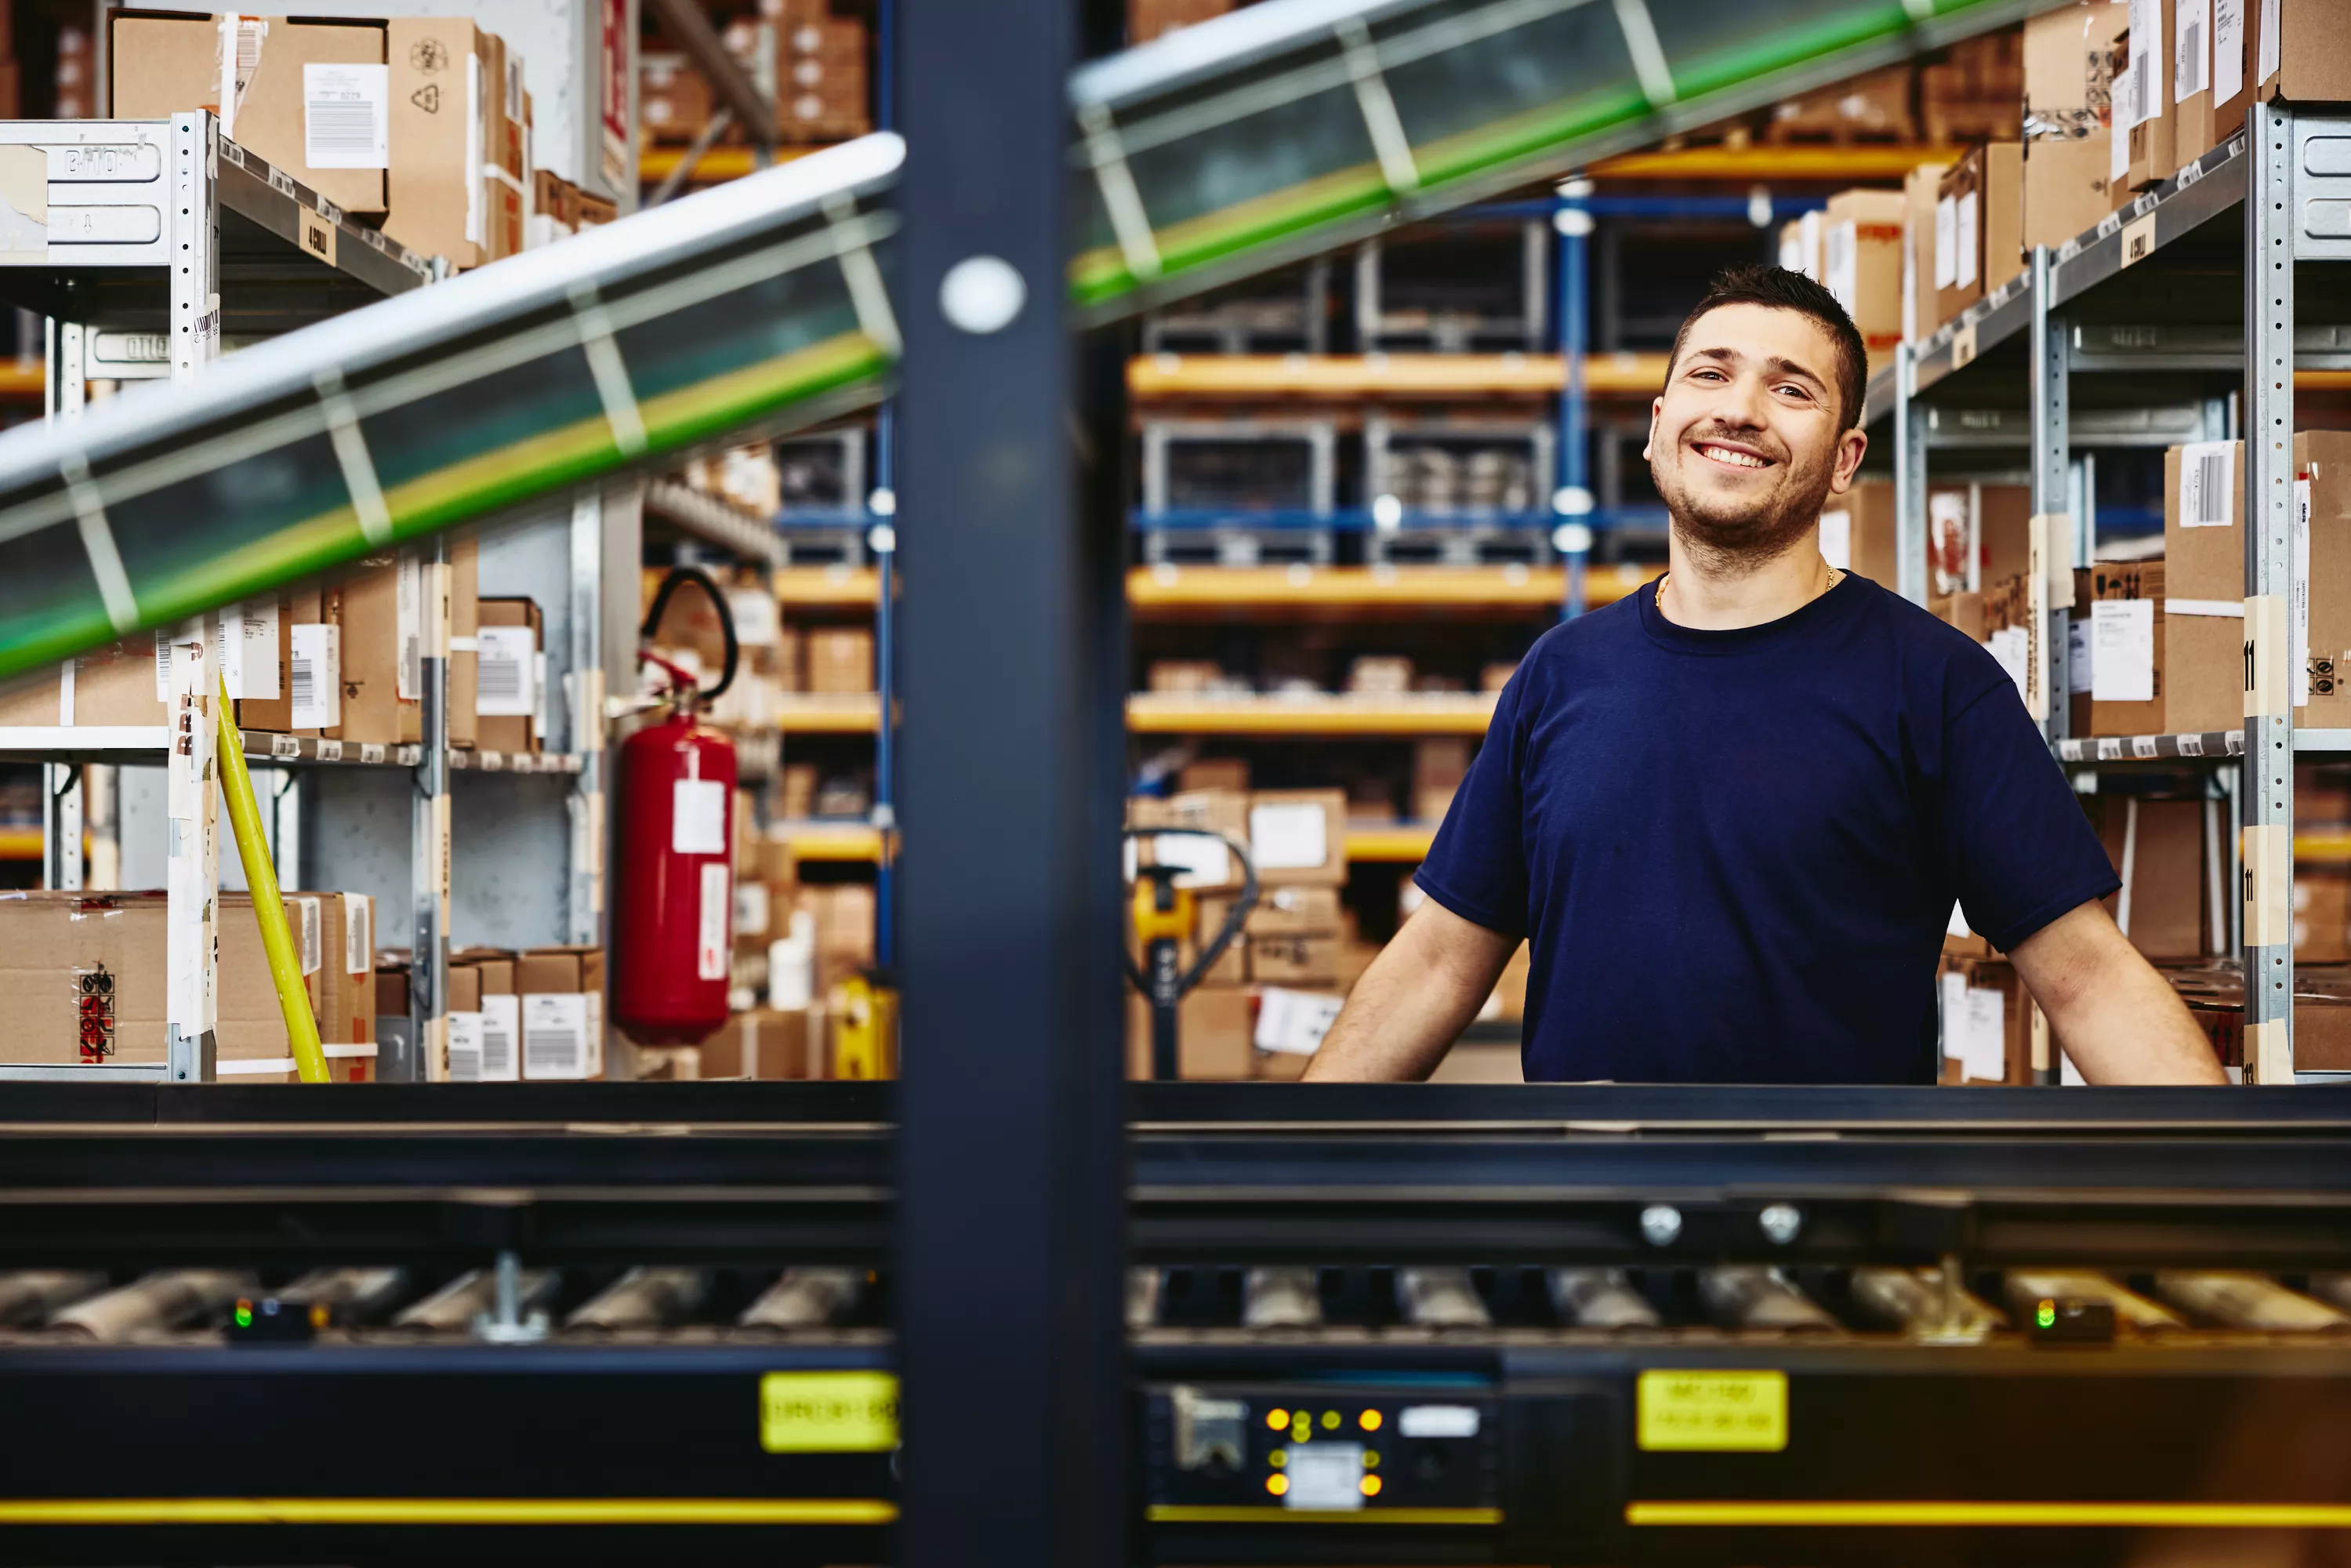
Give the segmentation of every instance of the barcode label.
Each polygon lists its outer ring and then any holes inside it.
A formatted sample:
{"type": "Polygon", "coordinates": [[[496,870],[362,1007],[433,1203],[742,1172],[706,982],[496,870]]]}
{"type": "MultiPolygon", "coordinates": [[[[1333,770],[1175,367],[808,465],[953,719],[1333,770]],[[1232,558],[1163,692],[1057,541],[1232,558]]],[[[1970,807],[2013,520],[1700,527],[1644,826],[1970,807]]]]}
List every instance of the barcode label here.
{"type": "Polygon", "coordinates": [[[588,1071],[588,998],[576,993],[528,994],[521,998],[523,1076],[528,1079],[556,1080],[584,1080],[588,1071]]]}
{"type": "Polygon", "coordinates": [[[2152,759],[2158,755],[2158,743],[2156,737],[2151,736],[2140,736],[2130,738],[2134,757],[2140,759],[2152,759]]]}
{"type": "Polygon", "coordinates": [[[483,1030],[484,1015],[477,1011],[452,1011],[446,1015],[448,1078],[451,1082],[476,1082],[482,1080],[484,1064],[483,1030]]]}
{"type": "Polygon", "coordinates": [[[298,742],[294,737],[287,735],[276,735],[271,737],[269,755],[274,758],[292,760],[300,758],[301,749],[298,742]]]}
{"type": "Polygon", "coordinates": [[[291,727],[297,729],[332,728],[341,724],[340,694],[340,626],[321,622],[294,625],[290,630],[291,657],[291,727]]]}
{"type": "Polygon", "coordinates": [[[2227,527],[2231,523],[2234,443],[2225,442],[2189,444],[2180,450],[2180,523],[2183,528],[2227,527]]]}
{"type": "Polygon", "coordinates": [[[341,894],[344,926],[344,967],[347,973],[363,977],[371,970],[373,964],[372,934],[372,899],[368,894],[345,893],[341,894]]]}
{"type": "Polygon", "coordinates": [[[2144,70],[2133,69],[2132,122],[2134,127],[2151,119],[2151,100],[2152,73],[2144,70]]]}
{"type": "Polygon", "coordinates": [[[305,160],[310,167],[319,169],[380,169],[388,166],[388,67],[384,65],[306,63],[303,68],[305,120],[305,160]]]}
{"type": "Polygon", "coordinates": [[[413,555],[402,555],[395,569],[396,620],[399,656],[395,695],[401,701],[419,701],[422,694],[422,646],[423,603],[423,574],[420,561],[413,555]]]}
{"type": "Polygon", "coordinates": [[[483,626],[477,631],[477,713],[488,716],[530,716],[536,709],[536,695],[532,688],[531,675],[536,650],[533,631],[528,626],[483,626]]]}
{"type": "Polygon", "coordinates": [[[371,743],[361,742],[360,747],[360,760],[364,764],[383,764],[386,760],[386,747],[380,743],[371,743]]]}
{"type": "Polygon", "coordinates": [[[2120,760],[2122,756],[2122,743],[2120,737],[2099,737],[2096,743],[2096,754],[2099,760],[2120,760]]]}
{"type": "Polygon", "coordinates": [[[2179,751],[2180,756],[2189,758],[2199,758],[2205,755],[2205,747],[2202,734],[2184,734],[2179,737],[2179,751]]]}
{"type": "Polygon", "coordinates": [[[519,1029],[519,998],[509,994],[485,996],[482,999],[482,1079],[486,1082],[517,1082],[519,1076],[515,1047],[519,1029]]]}
{"type": "Polygon", "coordinates": [[[2175,102],[2181,102],[2208,87],[2207,71],[2209,58],[2205,46],[2206,32],[2202,16],[2199,16],[2181,25],[2175,67],[2175,102]]]}

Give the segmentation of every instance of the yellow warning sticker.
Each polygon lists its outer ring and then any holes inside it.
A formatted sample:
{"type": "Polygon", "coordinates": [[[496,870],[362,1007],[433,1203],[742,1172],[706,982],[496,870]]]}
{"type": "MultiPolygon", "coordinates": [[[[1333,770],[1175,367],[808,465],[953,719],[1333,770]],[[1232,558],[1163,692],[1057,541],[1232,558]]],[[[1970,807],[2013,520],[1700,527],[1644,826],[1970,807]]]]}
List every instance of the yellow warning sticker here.
{"type": "Polygon", "coordinates": [[[1780,1371],[1651,1370],[1640,1374],[1637,1390],[1637,1446],[1641,1451],[1722,1452],[1780,1452],[1787,1447],[1789,1433],[1787,1380],[1780,1371]]]}
{"type": "Polygon", "coordinates": [[[898,1447],[898,1380],[891,1374],[868,1371],[780,1372],[764,1375],[760,1384],[760,1431],[762,1447],[768,1453],[884,1452],[898,1447]]]}

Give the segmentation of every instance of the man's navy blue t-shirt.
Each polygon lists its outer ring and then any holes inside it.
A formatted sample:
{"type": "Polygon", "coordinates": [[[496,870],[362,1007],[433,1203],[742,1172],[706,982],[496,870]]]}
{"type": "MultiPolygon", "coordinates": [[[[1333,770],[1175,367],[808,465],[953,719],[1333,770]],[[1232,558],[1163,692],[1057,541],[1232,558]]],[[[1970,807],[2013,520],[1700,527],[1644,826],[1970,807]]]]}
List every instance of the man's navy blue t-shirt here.
{"type": "Polygon", "coordinates": [[[1932,1082],[1937,1075],[1935,967],[1955,900],[1971,926],[2004,952],[2064,913],[2119,886],[2107,857],[2008,675],[1984,647],[1867,579],[1850,576],[1787,618],[1740,631],[1691,631],[1662,617],[1654,586],[1543,635],[1501,695],[1489,731],[1416,879],[1429,896],[1466,919],[1531,944],[1522,1061],[1528,1080],[1750,1082],[1932,1082]]]}

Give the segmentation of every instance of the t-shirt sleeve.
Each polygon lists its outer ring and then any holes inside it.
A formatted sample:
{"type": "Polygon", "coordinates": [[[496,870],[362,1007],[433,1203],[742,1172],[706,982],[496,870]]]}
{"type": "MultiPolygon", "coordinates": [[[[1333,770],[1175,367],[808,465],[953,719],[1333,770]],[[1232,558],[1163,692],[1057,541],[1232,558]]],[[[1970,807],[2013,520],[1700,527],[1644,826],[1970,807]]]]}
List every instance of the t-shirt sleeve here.
{"type": "Polygon", "coordinates": [[[1948,722],[1944,742],[1944,864],[1970,926],[2004,953],[2070,910],[2115,892],[2121,885],[2104,847],[2011,682],[2004,680],[1963,707],[1948,722]]]}
{"type": "Polygon", "coordinates": [[[1472,761],[1415,880],[1431,898],[1462,918],[1507,936],[1525,936],[1528,878],[1523,834],[1521,769],[1526,748],[1519,714],[1531,660],[1524,662],[1499,696],[1485,740],[1472,761]]]}

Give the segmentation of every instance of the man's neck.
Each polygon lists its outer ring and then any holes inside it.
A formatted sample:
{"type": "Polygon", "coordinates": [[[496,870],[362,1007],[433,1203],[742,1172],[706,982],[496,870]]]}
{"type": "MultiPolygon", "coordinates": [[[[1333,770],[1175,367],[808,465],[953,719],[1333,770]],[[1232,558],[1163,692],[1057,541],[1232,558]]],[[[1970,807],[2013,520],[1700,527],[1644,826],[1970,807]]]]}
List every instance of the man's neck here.
{"type": "Polygon", "coordinates": [[[1809,530],[1783,552],[1765,559],[1725,559],[1708,551],[1690,549],[1677,528],[1669,532],[1669,570],[1658,599],[1658,609],[1672,623],[1696,630],[1734,630],[1764,624],[1787,616],[1826,591],[1836,578],[1818,550],[1817,529],[1809,530]]]}

